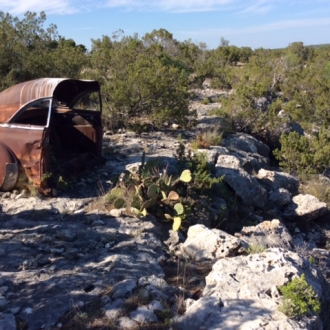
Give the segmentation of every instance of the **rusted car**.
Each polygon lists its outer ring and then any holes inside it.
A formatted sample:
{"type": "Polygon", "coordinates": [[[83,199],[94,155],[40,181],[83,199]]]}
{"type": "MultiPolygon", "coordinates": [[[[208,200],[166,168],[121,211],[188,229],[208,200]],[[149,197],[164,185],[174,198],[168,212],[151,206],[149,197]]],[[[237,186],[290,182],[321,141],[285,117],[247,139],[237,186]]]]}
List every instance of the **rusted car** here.
{"type": "Polygon", "coordinates": [[[25,184],[32,184],[39,190],[43,192],[49,191],[55,183],[57,177],[68,176],[77,177],[83,170],[103,162],[102,153],[102,143],[103,131],[101,118],[102,108],[99,83],[97,81],[55,78],[42,78],[21,83],[5,90],[0,93],[0,191],[8,191],[25,184]]]}

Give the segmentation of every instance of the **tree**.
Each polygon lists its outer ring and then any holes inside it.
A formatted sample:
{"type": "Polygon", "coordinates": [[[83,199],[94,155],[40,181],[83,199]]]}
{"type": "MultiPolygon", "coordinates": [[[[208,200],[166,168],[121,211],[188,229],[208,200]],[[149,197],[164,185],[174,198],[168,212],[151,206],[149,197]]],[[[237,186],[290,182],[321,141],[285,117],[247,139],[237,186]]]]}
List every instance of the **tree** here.
{"type": "Polygon", "coordinates": [[[44,27],[46,19],[46,14],[42,11],[38,16],[36,13],[26,12],[22,20],[7,14],[0,12],[0,88],[1,90],[14,84],[28,80],[43,77],[67,77],[78,78],[82,68],[86,63],[87,56],[85,56],[86,48],[82,45],[76,46],[75,42],[71,39],[66,39],[58,35],[57,28],[54,24],[44,27]]]}
{"type": "MultiPolygon", "coordinates": [[[[109,115],[119,117],[126,122],[130,120],[143,118],[158,126],[168,120],[172,120],[182,124],[186,123],[185,118],[188,113],[188,100],[187,96],[188,82],[188,72],[181,63],[171,56],[164,48],[164,42],[159,42],[159,36],[156,32],[153,36],[147,35],[140,40],[137,35],[130,37],[123,36],[120,40],[113,40],[109,37],[104,35],[102,39],[92,40],[91,63],[93,69],[88,73],[90,77],[96,77],[102,84],[102,91],[105,102],[105,112],[109,115]]],[[[162,30],[161,37],[171,37],[162,30]]]]}

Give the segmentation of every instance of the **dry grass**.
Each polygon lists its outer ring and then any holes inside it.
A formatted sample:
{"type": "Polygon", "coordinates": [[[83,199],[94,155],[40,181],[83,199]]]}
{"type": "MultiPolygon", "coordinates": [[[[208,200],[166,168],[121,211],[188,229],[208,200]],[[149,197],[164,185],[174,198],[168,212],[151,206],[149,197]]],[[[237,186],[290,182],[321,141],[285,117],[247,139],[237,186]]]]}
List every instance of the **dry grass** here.
{"type": "Polygon", "coordinates": [[[325,202],[329,207],[330,205],[330,180],[325,179],[318,178],[320,177],[316,177],[311,179],[303,185],[301,187],[302,193],[309,194],[314,196],[318,198],[321,202],[325,202]]]}
{"type": "Polygon", "coordinates": [[[215,146],[220,145],[222,138],[222,134],[219,127],[215,127],[215,128],[205,131],[202,132],[197,134],[196,139],[191,143],[191,147],[194,149],[207,149],[211,146],[215,146]]]}
{"type": "Polygon", "coordinates": [[[104,312],[102,308],[101,300],[98,299],[87,305],[82,308],[75,306],[59,321],[62,323],[62,329],[67,330],[84,330],[88,329],[99,330],[117,330],[116,326],[114,321],[109,320],[105,317],[104,312]]]}

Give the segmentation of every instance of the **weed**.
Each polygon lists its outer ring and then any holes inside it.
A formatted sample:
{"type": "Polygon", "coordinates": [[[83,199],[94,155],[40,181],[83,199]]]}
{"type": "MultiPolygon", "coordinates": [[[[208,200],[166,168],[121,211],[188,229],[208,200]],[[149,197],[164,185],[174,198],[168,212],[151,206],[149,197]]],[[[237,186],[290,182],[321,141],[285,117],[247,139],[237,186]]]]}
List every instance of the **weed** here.
{"type": "Polygon", "coordinates": [[[246,250],[245,250],[247,254],[256,254],[264,252],[267,249],[264,246],[256,244],[251,244],[251,246],[250,244],[246,250]]]}
{"type": "Polygon", "coordinates": [[[312,177],[308,182],[303,185],[302,186],[302,192],[305,194],[309,194],[314,196],[318,198],[321,202],[325,202],[329,207],[330,205],[330,181],[328,180],[322,180],[321,178],[317,177],[312,177]]]}
{"type": "Polygon", "coordinates": [[[316,262],[315,258],[313,256],[309,256],[308,259],[308,260],[311,264],[315,264],[316,262]]]}
{"type": "Polygon", "coordinates": [[[141,304],[139,300],[139,295],[136,293],[127,298],[123,306],[123,313],[126,315],[130,315],[128,314],[136,310],[141,304]]]}
{"type": "Polygon", "coordinates": [[[30,196],[31,196],[35,197],[39,195],[39,192],[37,188],[33,182],[31,181],[29,181],[27,185],[27,189],[29,192],[30,196]]]}
{"type": "Polygon", "coordinates": [[[207,149],[211,146],[215,146],[220,145],[222,138],[219,127],[215,127],[215,128],[198,133],[196,137],[195,141],[193,141],[191,145],[193,149],[207,149]]]}
{"type": "Polygon", "coordinates": [[[315,292],[311,286],[307,283],[305,278],[305,274],[302,274],[301,277],[297,277],[287,284],[283,286],[279,286],[278,289],[283,296],[281,304],[279,306],[279,310],[286,315],[291,318],[299,318],[308,314],[319,314],[321,310],[321,305],[319,300],[315,292]]]}
{"type": "Polygon", "coordinates": [[[168,307],[163,310],[154,310],[154,312],[159,320],[163,323],[164,326],[169,327],[170,325],[171,313],[171,309],[168,307]]]}
{"type": "Polygon", "coordinates": [[[188,168],[192,172],[192,177],[191,188],[200,191],[206,191],[212,188],[213,185],[222,182],[223,178],[214,177],[210,166],[208,163],[207,154],[200,152],[193,152],[190,150],[186,151],[185,146],[182,141],[179,140],[179,145],[174,156],[175,156],[178,162],[180,169],[188,168]]]}
{"type": "Polygon", "coordinates": [[[212,99],[210,97],[203,99],[201,102],[201,104],[206,105],[210,104],[211,102],[212,104],[212,99]]]}

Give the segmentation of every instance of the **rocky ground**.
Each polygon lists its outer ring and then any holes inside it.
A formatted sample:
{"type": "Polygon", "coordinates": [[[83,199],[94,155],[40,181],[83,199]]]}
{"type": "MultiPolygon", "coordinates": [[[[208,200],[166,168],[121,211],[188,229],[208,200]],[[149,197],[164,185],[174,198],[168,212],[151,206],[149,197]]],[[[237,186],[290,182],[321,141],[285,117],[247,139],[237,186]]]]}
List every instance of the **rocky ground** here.
{"type": "MultiPolygon", "coordinates": [[[[194,133],[171,129],[138,134],[131,132],[106,132],[104,139],[104,155],[107,160],[105,165],[87,174],[65,192],[58,192],[57,197],[27,196],[18,192],[1,193],[0,206],[0,330],[25,329],[224,329],[326,329],[327,313],[298,320],[291,320],[277,310],[280,299],[276,286],[284,284],[294,276],[305,273],[326,309],[330,303],[329,287],[326,281],[330,257],[326,246],[329,230],[327,207],[318,201],[295,201],[295,206],[307,203],[316,207],[300,212],[299,218],[309,217],[307,222],[294,219],[286,225],[281,215],[289,219],[298,207],[292,208],[291,194],[297,182],[290,177],[280,178],[278,185],[269,187],[269,173],[259,172],[258,183],[249,173],[267,167],[266,147],[244,137],[238,137],[243,150],[238,147],[237,140],[224,141],[224,146],[210,151],[208,157],[214,159],[220,175],[226,174],[229,184],[235,191],[237,179],[230,169],[241,175],[239,181],[248,191],[240,190],[236,192],[248,207],[264,207],[263,203],[286,203],[277,217],[259,218],[260,225],[245,228],[233,236],[219,230],[211,230],[201,224],[190,228],[187,239],[151,217],[140,219],[128,215],[119,210],[107,210],[98,201],[113,185],[113,179],[125,170],[138,165],[143,151],[150,157],[157,157],[174,169],[176,160],[173,156],[178,145],[179,134],[187,142],[194,138],[194,133]],[[244,251],[257,243],[272,249],[248,256],[244,251]],[[310,255],[323,267],[321,271],[307,260],[310,255]],[[243,151],[249,141],[249,150],[243,151]],[[321,218],[318,223],[310,222],[321,218]]],[[[195,102],[193,106],[199,111],[199,127],[211,126],[219,119],[206,117],[208,110],[216,105],[202,106],[195,102]]],[[[199,97],[214,95],[201,91],[199,97]]]]}

